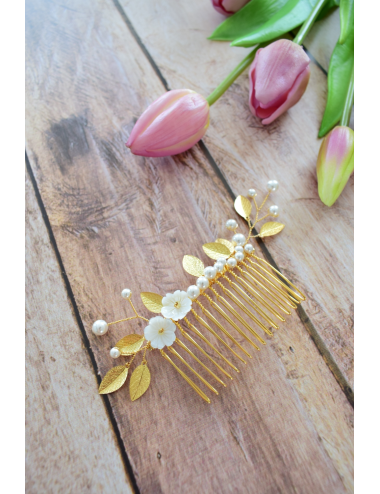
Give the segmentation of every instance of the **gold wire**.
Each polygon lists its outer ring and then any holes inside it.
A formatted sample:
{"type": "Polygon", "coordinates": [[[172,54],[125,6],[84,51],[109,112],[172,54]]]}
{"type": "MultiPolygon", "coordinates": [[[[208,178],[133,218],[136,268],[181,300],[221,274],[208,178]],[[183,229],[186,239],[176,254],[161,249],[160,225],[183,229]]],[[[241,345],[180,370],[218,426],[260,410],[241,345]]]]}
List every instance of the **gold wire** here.
{"type": "MultiPolygon", "coordinates": [[[[259,266],[250,259],[246,259],[253,265],[251,266],[247,265],[243,263],[247,268],[252,270],[257,275],[271,286],[281,294],[284,298],[288,299],[296,304],[300,303],[301,299],[297,298],[294,297],[290,292],[286,292],[280,287],[276,285],[254,267],[254,265],[255,265],[259,266]]],[[[279,282],[272,274],[271,276],[278,282],[279,282]]],[[[296,306],[293,307],[296,308],[296,306]]]]}
{"type": "MultiPolygon", "coordinates": [[[[207,295],[204,293],[203,295],[206,297],[212,307],[217,311],[218,311],[221,316],[244,338],[257,350],[260,348],[251,340],[248,337],[234,322],[229,315],[225,313],[223,309],[207,295]]],[[[209,288],[213,293],[217,295],[218,301],[220,300],[224,306],[225,300],[220,296],[218,292],[216,292],[214,288],[209,288]]],[[[249,358],[253,358],[248,352],[244,352],[249,355],[249,358]]],[[[243,347],[240,345],[242,349],[243,347]]]]}
{"type": "Polygon", "coordinates": [[[278,288],[271,282],[265,278],[257,270],[251,266],[249,266],[246,262],[242,261],[241,263],[246,269],[251,271],[266,281],[270,285],[274,288],[273,289],[269,287],[262,284],[263,283],[250,273],[249,274],[255,281],[258,284],[264,289],[273,295],[277,295],[281,301],[289,306],[294,309],[298,306],[292,302],[292,297],[278,288]]]}
{"type": "MultiPolygon", "coordinates": [[[[243,351],[243,353],[247,355],[249,358],[253,358],[250,355],[233,337],[206,308],[197,300],[195,300],[197,304],[201,306],[202,312],[219,328],[222,332],[226,336],[243,351]]],[[[245,364],[246,364],[246,360],[245,362],[240,356],[240,360],[245,364]]]]}
{"type": "MultiPolygon", "coordinates": [[[[228,281],[230,286],[237,294],[241,296],[243,300],[247,303],[257,312],[272,326],[276,329],[279,329],[279,326],[260,308],[242,289],[234,282],[227,277],[225,275],[224,278],[228,281]]],[[[274,335],[267,327],[265,332],[271,336],[274,335]]]]}
{"type": "Polygon", "coordinates": [[[254,278],[253,276],[246,272],[242,270],[241,266],[237,266],[237,269],[241,272],[242,276],[251,284],[251,286],[263,296],[265,297],[272,303],[288,315],[291,314],[291,313],[292,312],[282,305],[281,300],[270,292],[269,290],[254,278]],[[257,284],[264,289],[264,292],[254,284],[251,281],[259,283],[257,284]]]}
{"type": "Polygon", "coordinates": [[[206,402],[210,404],[212,402],[211,401],[195,383],[179,368],[177,366],[166,353],[162,350],[161,349],[161,354],[177,371],[185,380],[206,402]]]}
{"type": "MultiPolygon", "coordinates": [[[[270,312],[283,322],[285,321],[285,318],[280,314],[270,305],[269,304],[260,293],[256,292],[245,280],[232,271],[229,271],[229,274],[232,274],[237,282],[238,283],[246,290],[257,300],[270,312]]],[[[290,315],[290,312],[286,312],[289,313],[290,315]]]]}
{"type": "MultiPolygon", "coordinates": [[[[232,376],[228,373],[218,364],[214,360],[193,338],[184,330],[180,324],[176,322],[176,324],[180,330],[182,335],[200,351],[222,372],[228,377],[232,380],[232,376]]],[[[192,324],[188,322],[185,317],[185,321],[188,325],[192,324]]],[[[200,336],[202,334],[197,330],[199,332],[200,336]]],[[[224,384],[221,380],[220,382],[224,384]]]]}
{"type": "Polygon", "coordinates": [[[291,314],[292,304],[288,303],[267,287],[264,285],[255,277],[250,273],[246,271],[242,271],[243,275],[247,281],[251,283],[255,287],[257,291],[265,297],[272,303],[273,303],[283,310],[287,314],[291,314]],[[252,281],[257,284],[255,286],[252,281]],[[290,308],[286,307],[284,306],[289,306],[290,308]]]}
{"type": "MultiPolygon", "coordinates": [[[[268,213],[261,218],[256,221],[256,223],[260,222],[264,219],[270,216],[272,214],[268,213]]],[[[258,234],[257,236],[259,236],[258,234]]]]}
{"type": "Polygon", "coordinates": [[[226,387],[226,384],[213,372],[189,349],[181,340],[176,339],[175,341],[177,345],[178,345],[184,350],[202,366],[214,379],[225,387],[226,387]]]}
{"type": "Polygon", "coordinates": [[[168,351],[169,351],[174,355],[192,372],[201,380],[201,382],[213,392],[217,395],[219,394],[217,390],[194,369],[191,366],[173,347],[167,347],[168,351]]]}
{"type": "Polygon", "coordinates": [[[253,261],[252,259],[248,258],[248,261],[254,266],[255,266],[263,271],[269,276],[276,282],[281,285],[281,287],[291,294],[292,297],[297,300],[297,303],[300,303],[302,301],[302,297],[293,290],[264,267],[262,266],[258,263],[253,261]]]}
{"type": "MultiPolygon", "coordinates": [[[[189,322],[186,316],[184,319],[189,329],[195,333],[199,337],[208,345],[233,369],[238,372],[240,371],[220,353],[204,336],[193,324],[189,322]]],[[[190,335],[183,330],[183,334],[185,338],[186,338],[190,341],[204,354],[213,362],[215,366],[229,378],[232,380],[232,376],[226,371],[199,345],[194,341],[190,335]]]]}
{"type": "Polygon", "coordinates": [[[297,286],[296,286],[289,280],[279,271],[275,268],[269,263],[265,260],[255,255],[253,257],[259,261],[264,263],[268,266],[282,278],[287,283],[293,287],[298,293],[302,301],[306,300],[306,296],[301,292],[297,286]]]}
{"type": "MultiPolygon", "coordinates": [[[[203,318],[196,313],[194,309],[191,309],[191,311],[199,323],[209,331],[214,336],[229,350],[242,362],[246,365],[246,361],[231,348],[211,327],[203,318]]],[[[238,372],[241,372],[232,364],[216,349],[210,345],[225,362],[238,372]]],[[[197,329],[190,323],[188,323],[192,328],[197,329]]],[[[200,332],[199,336],[202,337],[200,332]]]]}
{"type": "MultiPolygon", "coordinates": [[[[253,342],[248,337],[234,322],[224,311],[219,305],[210,298],[207,294],[204,293],[202,294],[206,297],[210,304],[230,325],[256,349],[259,350],[259,347],[253,342]]],[[[252,358],[252,356],[247,352],[244,349],[239,343],[237,343],[244,353],[250,358],[252,358]]],[[[211,288],[210,289],[215,293],[215,289],[211,288]]],[[[219,296],[222,302],[223,302],[222,297],[219,296]]]]}
{"type": "MultiPolygon", "coordinates": [[[[239,308],[259,326],[263,331],[267,333],[268,329],[263,325],[249,309],[243,305],[240,301],[229,289],[225,287],[219,281],[215,282],[221,287],[223,291],[239,308]]],[[[254,329],[247,325],[247,329],[264,345],[267,343],[254,331],[254,329]]]]}
{"type": "MultiPolygon", "coordinates": [[[[220,301],[225,308],[247,329],[261,342],[265,345],[266,343],[260,336],[256,334],[252,328],[249,325],[235,310],[228,302],[225,298],[220,295],[213,287],[211,289],[217,298],[218,302],[220,301]]],[[[224,314],[229,320],[230,324],[232,323],[233,327],[255,348],[260,351],[260,348],[240,329],[231,319],[225,312],[224,314]]]]}
{"type": "Polygon", "coordinates": [[[132,320],[137,319],[141,319],[146,321],[149,322],[149,320],[139,315],[136,310],[130,298],[128,300],[131,306],[133,311],[135,314],[135,316],[134,316],[119,320],[108,323],[108,325],[111,325],[116,324],[120,322],[123,322],[132,320]]]}

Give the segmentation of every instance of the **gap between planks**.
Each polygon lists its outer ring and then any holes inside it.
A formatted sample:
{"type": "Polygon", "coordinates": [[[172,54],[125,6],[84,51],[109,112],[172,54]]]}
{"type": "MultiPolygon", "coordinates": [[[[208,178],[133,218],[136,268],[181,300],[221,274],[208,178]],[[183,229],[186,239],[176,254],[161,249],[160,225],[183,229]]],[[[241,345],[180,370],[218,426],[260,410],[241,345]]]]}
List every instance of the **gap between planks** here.
{"type": "MultiPolygon", "coordinates": [[[[40,211],[48,233],[50,242],[58,263],[66,290],[74,312],[75,318],[79,327],[84,345],[89,355],[91,363],[99,386],[101,379],[97,363],[82,321],[76,301],[69,280],[65,271],[64,265],[54,235],[36,180],[26,152],[25,155],[26,168],[30,178],[40,211]]],[[[115,418],[113,412],[108,395],[101,395],[108,416],[115,434],[127,476],[129,479],[132,487],[135,494],[141,494],[137,484],[130,461],[115,418]]]]}
{"type": "MultiPolygon", "coordinates": [[[[327,347],[318,331],[307,315],[302,306],[298,306],[296,311],[299,318],[331,372],[341,388],[351,406],[354,407],[354,393],[352,388],[334,358],[332,354],[327,347]]],[[[138,34],[123,8],[120,4],[118,0],[112,0],[115,6],[133,37],[151,65],[154,71],[164,87],[166,91],[170,91],[170,86],[156,63],[138,34]]],[[[211,154],[204,142],[200,139],[199,145],[205,157],[208,161],[221,181],[224,187],[232,199],[235,200],[236,196],[233,192],[226,178],[211,154]]],[[[260,246],[266,259],[270,263],[281,272],[265,243],[259,238],[256,239],[260,246]]],[[[310,53],[306,50],[313,63],[326,75],[326,71],[310,53]]]]}

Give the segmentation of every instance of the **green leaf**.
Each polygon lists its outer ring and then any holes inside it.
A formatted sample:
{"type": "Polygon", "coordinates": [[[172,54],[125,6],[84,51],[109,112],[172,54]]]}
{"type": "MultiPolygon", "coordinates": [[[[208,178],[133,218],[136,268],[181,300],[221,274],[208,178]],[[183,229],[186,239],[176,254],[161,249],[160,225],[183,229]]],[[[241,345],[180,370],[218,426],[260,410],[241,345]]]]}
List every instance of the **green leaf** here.
{"type": "Polygon", "coordinates": [[[317,2],[317,0],[288,0],[288,2],[281,8],[266,22],[258,28],[252,29],[250,33],[234,40],[231,44],[233,46],[239,46],[248,47],[277,38],[299,26],[304,22],[317,2]]]}
{"type": "Polygon", "coordinates": [[[343,44],[347,39],[352,28],[353,30],[354,22],[354,0],[341,0],[340,9],[340,27],[341,31],[339,41],[340,44],[343,44]]]}
{"type": "Polygon", "coordinates": [[[232,41],[237,38],[247,35],[268,21],[279,9],[285,5],[288,0],[251,0],[249,3],[233,15],[220,24],[211,35],[208,39],[224,41],[232,41]]]}
{"type": "Polygon", "coordinates": [[[341,119],[354,63],[354,23],[352,17],[351,22],[345,42],[341,45],[338,41],[331,56],[328,73],[327,83],[328,87],[328,93],[326,106],[319,132],[319,137],[326,135],[341,119]]]}

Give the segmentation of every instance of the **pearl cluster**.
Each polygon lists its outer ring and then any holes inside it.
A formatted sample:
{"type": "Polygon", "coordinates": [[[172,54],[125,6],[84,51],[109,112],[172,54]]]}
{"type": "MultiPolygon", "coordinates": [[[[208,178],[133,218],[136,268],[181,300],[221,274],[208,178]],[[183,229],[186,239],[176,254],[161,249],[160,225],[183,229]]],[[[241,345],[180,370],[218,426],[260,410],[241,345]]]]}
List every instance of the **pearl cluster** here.
{"type": "MultiPolygon", "coordinates": [[[[227,259],[221,258],[218,259],[214,266],[207,266],[204,270],[204,275],[200,277],[196,280],[196,285],[192,285],[188,287],[187,292],[188,297],[192,300],[194,300],[200,295],[201,291],[207,289],[210,285],[210,281],[216,278],[217,275],[224,272],[226,266],[232,269],[236,267],[238,262],[243,261],[246,255],[251,255],[255,248],[249,243],[244,235],[240,233],[235,233],[232,238],[232,241],[235,246],[233,255],[227,259]]],[[[231,231],[235,232],[238,227],[238,223],[233,218],[226,221],[226,228],[231,231]]],[[[277,190],[279,186],[278,180],[270,180],[267,184],[267,188],[270,193],[277,190]]],[[[279,206],[274,205],[269,208],[270,215],[277,217],[279,213],[279,206]]],[[[254,198],[257,194],[255,189],[251,188],[248,191],[248,196],[254,198]]]]}

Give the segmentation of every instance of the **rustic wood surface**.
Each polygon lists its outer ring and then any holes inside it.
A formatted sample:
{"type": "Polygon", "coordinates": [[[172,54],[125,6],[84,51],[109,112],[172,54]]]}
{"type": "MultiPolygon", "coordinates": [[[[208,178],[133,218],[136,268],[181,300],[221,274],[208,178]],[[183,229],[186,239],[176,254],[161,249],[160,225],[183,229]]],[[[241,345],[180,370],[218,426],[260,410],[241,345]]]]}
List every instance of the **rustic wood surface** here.
{"type": "Polygon", "coordinates": [[[103,492],[106,485],[110,492],[132,492],[107,412],[97,391],[97,382],[68,298],[58,263],[52,247],[30,179],[27,174],[26,188],[26,280],[28,291],[26,310],[27,329],[26,336],[26,407],[27,411],[26,432],[26,489],[27,493],[58,492],[103,492]]]}
{"type": "Polygon", "coordinates": [[[313,64],[311,84],[301,102],[270,127],[264,129],[250,114],[247,105],[247,80],[243,75],[212,109],[212,121],[204,144],[174,158],[150,159],[133,156],[124,145],[138,115],[167,88],[190,87],[207,95],[242,57],[245,51],[205,40],[221,17],[200,0],[191,2],[69,1],[28,0],[26,7],[26,144],[28,171],[40,206],[30,193],[28,244],[30,255],[28,337],[33,343],[28,347],[28,416],[27,492],[129,492],[128,470],[132,489],[141,493],[178,492],[334,493],[353,492],[352,325],[352,182],[332,209],[325,208],[318,200],[314,167],[319,144],[316,135],[325,99],[326,75],[313,64]],[[245,193],[248,184],[262,190],[270,177],[282,183],[277,197],[286,230],[263,246],[263,256],[272,256],[277,265],[308,294],[302,310],[292,315],[260,353],[255,353],[240,375],[207,406],[159,355],[149,355],[153,384],[143,398],[131,404],[127,387],[105,399],[96,394],[95,372],[102,376],[115,364],[108,351],[132,326],[114,327],[107,336],[98,339],[90,332],[94,319],[114,320],[129,313],[127,304],[118,294],[126,285],[133,289],[138,310],[142,310],[137,293],[150,290],[162,293],[186,286],[193,280],[180,267],[183,254],[202,255],[201,244],[225,234],[225,219],[234,217],[231,194],[245,193]],[[55,369],[51,356],[60,362],[59,373],[55,369]],[[50,244],[42,219],[50,230],[50,244]],[[46,373],[52,384],[46,387],[46,373]]]}

